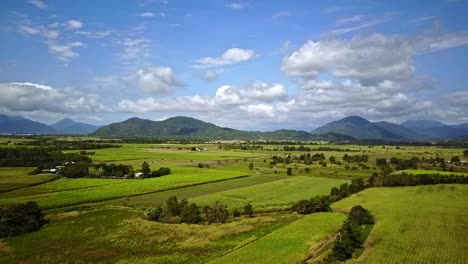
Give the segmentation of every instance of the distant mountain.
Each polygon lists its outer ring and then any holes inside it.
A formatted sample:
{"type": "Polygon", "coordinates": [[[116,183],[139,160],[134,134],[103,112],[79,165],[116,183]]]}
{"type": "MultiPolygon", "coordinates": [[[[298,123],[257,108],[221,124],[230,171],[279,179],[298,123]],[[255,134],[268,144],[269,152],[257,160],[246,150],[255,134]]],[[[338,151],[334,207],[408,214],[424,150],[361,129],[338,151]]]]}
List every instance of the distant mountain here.
{"type": "Polygon", "coordinates": [[[60,134],[87,134],[91,133],[95,131],[99,128],[98,126],[82,123],[73,121],[72,119],[66,118],[58,122],[50,125],[53,128],[60,134]]]}
{"type": "Polygon", "coordinates": [[[400,125],[388,122],[382,121],[380,122],[373,122],[373,124],[402,138],[411,139],[418,139],[422,137],[418,132],[413,129],[400,125]]]}
{"type": "Polygon", "coordinates": [[[213,124],[192,118],[179,116],[160,121],[155,121],[137,118],[135,117],[119,123],[115,123],[105,126],[90,134],[94,136],[109,137],[142,137],[165,138],[186,138],[215,139],[213,140],[228,139],[259,140],[297,140],[301,141],[312,140],[332,140],[337,141],[344,140],[352,140],[353,138],[341,135],[335,135],[317,136],[304,131],[288,130],[279,130],[271,132],[245,131],[228,128],[220,127],[213,124]]]}
{"type": "Polygon", "coordinates": [[[432,120],[410,120],[401,124],[401,125],[414,131],[416,136],[417,135],[419,139],[426,139],[449,138],[455,138],[463,136],[468,134],[468,124],[453,125],[449,126],[441,122],[432,120]]]}
{"type": "Polygon", "coordinates": [[[442,127],[447,126],[443,123],[438,121],[430,120],[409,120],[407,121],[402,123],[401,125],[405,127],[410,128],[424,129],[438,127],[442,127]]]}
{"type": "Polygon", "coordinates": [[[361,117],[355,116],[350,116],[337,121],[332,122],[318,128],[310,132],[314,134],[318,134],[335,133],[350,136],[359,139],[370,139],[389,140],[404,139],[404,137],[398,135],[376,125],[361,117]]]}
{"type": "Polygon", "coordinates": [[[363,118],[355,116],[351,116],[340,120],[332,122],[316,129],[311,133],[320,134],[332,132],[350,136],[360,139],[396,140],[416,140],[439,139],[447,139],[458,138],[468,134],[468,128],[467,124],[453,125],[449,126],[439,121],[427,120],[410,120],[405,122],[400,125],[383,121],[372,123],[363,118]]]}
{"type": "Polygon", "coordinates": [[[17,116],[9,116],[0,114],[0,133],[17,134],[51,134],[56,133],[55,129],[47,125],[21,117],[17,116]]]}

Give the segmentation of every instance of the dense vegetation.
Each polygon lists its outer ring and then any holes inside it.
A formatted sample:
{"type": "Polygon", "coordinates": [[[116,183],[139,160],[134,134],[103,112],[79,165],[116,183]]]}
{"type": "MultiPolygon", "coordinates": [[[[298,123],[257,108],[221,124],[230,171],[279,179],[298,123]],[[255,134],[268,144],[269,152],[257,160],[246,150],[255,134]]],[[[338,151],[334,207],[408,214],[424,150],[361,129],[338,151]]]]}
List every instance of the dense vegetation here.
{"type": "Polygon", "coordinates": [[[16,148],[0,148],[0,167],[38,167],[39,172],[44,168],[53,168],[56,166],[61,165],[67,162],[72,163],[70,162],[90,164],[92,160],[89,157],[75,153],[64,153],[60,151],[57,151],[52,148],[39,147],[27,148],[20,147],[16,148]]]}
{"type": "Polygon", "coordinates": [[[35,202],[28,202],[24,204],[17,204],[4,206],[0,206],[0,238],[8,237],[39,230],[47,221],[45,220],[44,216],[39,208],[35,202]]]}
{"type": "Polygon", "coordinates": [[[347,219],[343,224],[333,246],[333,250],[331,254],[327,257],[326,261],[329,262],[340,261],[344,261],[351,258],[356,249],[361,248],[364,242],[367,238],[366,229],[365,225],[373,225],[374,221],[373,217],[370,212],[362,207],[361,205],[357,205],[350,209],[349,215],[347,219]]]}

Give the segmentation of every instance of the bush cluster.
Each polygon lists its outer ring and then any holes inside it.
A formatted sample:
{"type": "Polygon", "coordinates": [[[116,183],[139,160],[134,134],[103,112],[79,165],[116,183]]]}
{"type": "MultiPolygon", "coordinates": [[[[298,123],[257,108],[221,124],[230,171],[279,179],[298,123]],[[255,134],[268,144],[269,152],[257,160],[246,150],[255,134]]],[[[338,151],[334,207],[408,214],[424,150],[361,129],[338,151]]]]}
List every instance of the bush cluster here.
{"type": "Polygon", "coordinates": [[[38,230],[47,222],[44,218],[43,214],[39,208],[36,202],[27,202],[26,204],[22,204],[3,206],[0,207],[0,238],[4,238],[38,230]]]}

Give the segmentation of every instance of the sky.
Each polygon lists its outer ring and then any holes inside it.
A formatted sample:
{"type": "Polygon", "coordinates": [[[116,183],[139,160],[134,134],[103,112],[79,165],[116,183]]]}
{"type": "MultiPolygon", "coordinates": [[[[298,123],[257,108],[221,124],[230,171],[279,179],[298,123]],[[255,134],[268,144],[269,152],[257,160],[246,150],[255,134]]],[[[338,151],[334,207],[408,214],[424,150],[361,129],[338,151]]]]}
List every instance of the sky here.
{"type": "Polygon", "coordinates": [[[189,116],[221,126],[249,130],[269,131],[283,128],[309,131],[323,124],[352,115],[358,115],[373,121],[401,122],[412,119],[432,119],[451,124],[468,122],[468,0],[400,1],[354,0],[328,1],[191,1],[161,0],[111,1],[71,0],[63,1],[41,0],[1,0],[0,8],[0,113],[24,117],[50,124],[67,117],[76,121],[100,125],[123,121],[131,117],[160,120],[175,116],[189,116]]]}

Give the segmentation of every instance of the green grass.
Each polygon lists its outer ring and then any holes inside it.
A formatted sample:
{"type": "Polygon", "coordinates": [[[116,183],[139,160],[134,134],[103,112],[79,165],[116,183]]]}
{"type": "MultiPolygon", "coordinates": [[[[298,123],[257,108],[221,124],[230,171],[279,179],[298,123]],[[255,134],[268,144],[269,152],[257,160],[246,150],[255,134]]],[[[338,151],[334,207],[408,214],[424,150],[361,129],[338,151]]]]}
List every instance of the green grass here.
{"type": "Polygon", "coordinates": [[[407,187],[371,188],[336,203],[332,207],[341,210],[348,210],[353,206],[359,204],[370,211],[376,217],[377,221],[369,236],[364,253],[356,260],[349,261],[349,263],[451,263],[466,263],[468,248],[467,240],[468,220],[468,185],[446,184],[448,185],[434,185],[407,187]]]}
{"type": "Polygon", "coordinates": [[[206,263],[225,254],[231,250],[270,233],[296,220],[299,216],[290,214],[280,214],[247,218],[236,218],[231,223],[210,225],[164,224],[141,219],[142,212],[125,209],[105,209],[81,213],[77,212],[71,212],[55,216],[52,221],[39,231],[10,238],[0,241],[0,263],[175,263],[206,263]]]}
{"type": "Polygon", "coordinates": [[[393,173],[397,174],[402,173],[404,172],[408,174],[415,174],[413,175],[420,174],[432,174],[449,175],[463,175],[468,176],[468,173],[466,172],[451,172],[447,171],[429,170],[419,170],[421,169],[416,170],[408,169],[410,170],[406,170],[396,171],[393,173]]]}
{"type": "MultiPolygon", "coordinates": [[[[270,175],[272,176],[261,175],[263,176],[254,176],[235,179],[193,186],[160,192],[137,196],[131,197],[128,202],[128,205],[133,206],[152,207],[163,206],[168,197],[175,196],[181,199],[185,198],[188,199],[200,196],[217,193],[219,192],[241,188],[249,186],[254,186],[258,184],[280,180],[286,178],[285,176],[270,175]]],[[[109,201],[103,203],[107,205],[120,205],[121,203],[120,199],[109,201]]]]}
{"type": "Polygon", "coordinates": [[[223,180],[243,176],[235,171],[224,171],[209,169],[194,169],[192,170],[187,170],[182,173],[176,173],[162,177],[139,180],[85,179],[63,179],[63,181],[49,183],[34,187],[31,195],[28,195],[29,188],[25,188],[20,190],[23,196],[0,198],[0,204],[21,203],[29,201],[36,201],[42,209],[48,209],[113,199],[126,196],[132,196],[140,194],[148,193],[184,187],[209,182],[223,180]],[[37,189],[45,191],[37,194],[37,189]],[[74,186],[81,186],[77,190],[74,186]],[[63,182],[63,188],[60,187],[63,182]],[[49,184],[53,186],[50,189],[49,184]]]}
{"type": "Polygon", "coordinates": [[[14,190],[34,185],[43,183],[54,179],[55,175],[28,175],[34,168],[25,168],[17,167],[13,168],[7,167],[0,167],[0,193],[14,190]]]}
{"type": "Polygon", "coordinates": [[[250,202],[256,211],[267,211],[290,208],[296,202],[302,199],[308,199],[317,195],[325,195],[329,194],[332,187],[338,186],[343,183],[347,182],[346,180],[301,176],[294,176],[287,179],[275,181],[217,193],[198,197],[190,200],[190,202],[194,202],[200,205],[209,205],[217,201],[227,204],[230,209],[240,209],[246,204],[250,202]]]}
{"type": "Polygon", "coordinates": [[[316,213],[304,217],[246,246],[232,252],[210,263],[214,264],[221,263],[225,264],[234,263],[238,264],[245,263],[285,264],[300,263],[308,257],[312,250],[316,248],[320,243],[320,241],[339,229],[346,217],[343,213],[316,213]]]}

